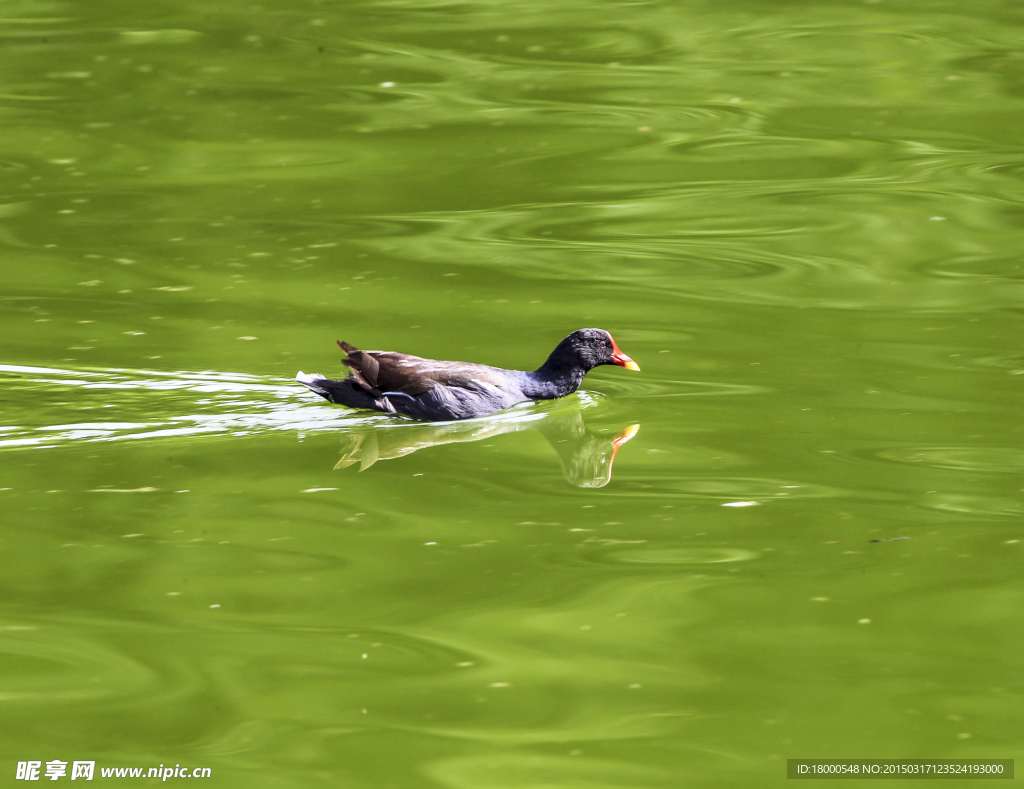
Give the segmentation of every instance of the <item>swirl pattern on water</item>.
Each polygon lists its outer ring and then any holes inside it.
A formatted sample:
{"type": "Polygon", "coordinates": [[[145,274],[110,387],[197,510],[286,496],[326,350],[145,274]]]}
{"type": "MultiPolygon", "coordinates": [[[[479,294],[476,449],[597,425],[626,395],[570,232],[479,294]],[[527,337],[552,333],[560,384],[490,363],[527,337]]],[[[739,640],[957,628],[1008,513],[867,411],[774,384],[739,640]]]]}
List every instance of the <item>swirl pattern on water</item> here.
{"type": "Polygon", "coordinates": [[[37,621],[30,625],[10,624],[0,625],[0,661],[4,666],[4,678],[0,683],[0,704],[24,703],[29,704],[66,704],[70,702],[136,696],[143,693],[157,694],[161,684],[159,673],[131,656],[104,643],[86,628],[69,632],[66,627],[40,627],[37,621]]]}
{"type": "MultiPolygon", "coordinates": [[[[551,280],[593,280],[627,288],[667,290],[685,298],[783,305],[808,304],[858,310],[885,310],[910,307],[919,310],[960,309],[966,303],[988,308],[995,304],[1021,306],[1024,291],[1007,290],[1004,283],[1017,281],[1019,276],[932,277],[930,264],[919,262],[938,254],[948,234],[921,209],[918,217],[881,218],[861,207],[878,187],[853,184],[850,193],[830,194],[807,183],[806,188],[745,185],[727,189],[695,187],[652,195],[649,187],[642,198],[625,198],[615,204],[586,203],[527,206],[507,210],[410,217],[392,216],[381,219],[419,229],[376,240],[364,237],[362,244],[379,251],[398,249],[404,258],[451,267],[452,262],[500,269],[518,277],[551,280]],[[917,250],[903,262],[882,255],[864,240],[888,236],[918,236],[917,250]],[[833,235],[848,254],[828,255],[802,248],[804,240],[822,233],[833,235]],[[749,220],[739,223],[735,203],[749,202],[749,220]]],[[[977,265],[995,265],[983,258],[977,265]]]]}

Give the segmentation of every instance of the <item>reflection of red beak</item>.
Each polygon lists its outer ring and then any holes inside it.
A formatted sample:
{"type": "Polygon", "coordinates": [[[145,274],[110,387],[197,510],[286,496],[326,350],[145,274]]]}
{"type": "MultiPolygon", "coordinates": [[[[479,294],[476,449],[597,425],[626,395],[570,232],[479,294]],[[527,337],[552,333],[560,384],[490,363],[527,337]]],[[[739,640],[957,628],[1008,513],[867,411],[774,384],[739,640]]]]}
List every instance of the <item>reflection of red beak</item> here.
{"type": "Polygon", "coordinates": [[[615,451],[624,444],[633,438],[639,432],[639,424],[635,424],[623,429],[612,441],[613,446],[615,451]]]}
{"type": "Polygon", "coordinates": [[[639,365],[629,357],[622,352],[613,338],[608,334],[612,344],[613,352],[612,359],[615,364],[634,371],[640,371],[639,365]]]}
{"type": "Polygon", "coordinates": [[[612,466],[619,448],[633,438],[639,430],[639,424],[635,424],[624,429],[612,440],[612,451],[609,462],[608,476],[609,482],[611,478],[612,466]]]}

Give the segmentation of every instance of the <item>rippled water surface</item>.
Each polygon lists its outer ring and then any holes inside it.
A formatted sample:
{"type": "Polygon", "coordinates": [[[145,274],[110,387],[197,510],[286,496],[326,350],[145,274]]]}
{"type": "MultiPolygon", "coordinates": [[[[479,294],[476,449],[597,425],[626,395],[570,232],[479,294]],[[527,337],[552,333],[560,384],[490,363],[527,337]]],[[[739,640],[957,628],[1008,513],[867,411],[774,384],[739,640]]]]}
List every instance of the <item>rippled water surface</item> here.
{"type": "Polygon", "coordinates": [[[782,785],[787,757],[1020,757],[1024,520],[1024,7],[1012,0],[819,2],[310,2],[240,4],[9,1],[0,14],[0,508],[0,707],[4,772],[25,760],[96,760],[98,766],[207,766],[214,786],[516,789],[782,785]],[[532,370],[571,329],[607,328],[644,371],[598,368],[578,395],[461,423],[426,424],[332,407],[292,380],[297,371],[338,373],[335,341],[532,370]]]}

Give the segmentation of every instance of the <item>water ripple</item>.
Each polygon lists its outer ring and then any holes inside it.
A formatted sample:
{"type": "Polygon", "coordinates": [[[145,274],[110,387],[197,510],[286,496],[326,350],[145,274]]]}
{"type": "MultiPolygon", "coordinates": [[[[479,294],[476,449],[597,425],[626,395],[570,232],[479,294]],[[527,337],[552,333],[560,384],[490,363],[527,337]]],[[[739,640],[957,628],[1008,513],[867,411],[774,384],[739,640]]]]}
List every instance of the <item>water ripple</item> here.
{"type": "Polygon", "coordinates": [[[760,555],[750,550],[731,548],[654,548],[609,550],[600,554],[599,561],[618,564],[668,565],[698,565],[727,563],[754,560],[760,555]]]}
{"type": "Polygon", "coordinates": [[[538,787],[572,786],[581,789],[627,789],[631,787],[670,787],[678,785],[676,775],[656,767],[592,756],[566,756],[508,751],[445,759],[438,759],[425,765],[425,773],[440,785],[460,789],[502,789],[527,786],[538,787]]]}
{"type": "MultiPolygon", "coordinates": [[[[387,216],[378,221],[405,226],[400,234],[361,238],[359,244],[422,264],[450,267],[453,260],[525,279],[600,282],[634,290],[667,292],[688,299],[795,306],[819,306],[867,311],[910,309],[920,311],[1021,306],[1019,261],[960,255],[955,263],[935,263],[950,259],[943,217],[922,203],[920,187],[855,178],[833,191],[812,179],[781,186],[768,182],[681,186],[633,182],[634,194],[619,201],[524,205],[498,210],[387,216]],[[875,214],[869,207],[880,199],[907,201],[907,214],[891,216],[875,214]],[[807,242],[824,232],[837,239],[831,251],[807,242]],[[886,239],[898,246],[913,238],[913,248],[894,254],[878,245],[886,239]]],[[[993,219],[979,209],[992,199],[980,198],[971,204],[980,222],[990,226],[993,219]]]]}
{"type": "MultiPolygon", "coordinates": [[[[13,423],[0,427],[0,448],[51,448],[74,442],[88,443],[208,435],[244,436],[263,432],[290,431],[298,433],[333,432],[369,427],[387,430],[419,430],[420,422],[375,413],[332,407],[291,380],[221,372],[165,372],[123,369],[103,370],[72,370],[0,364],[0,380],[6,380],[8,390],[30,395],[21,401],[33,403],[19,412],[8,408],[4,419],[13,423]],[[114,409],[120,419],[96,419],[105,409],[114,409]],[[89,418],[74,422],[69,415],[89,411],[89,418]]],[[[556,402],[523,403],[483,419],[431,423],[432,430],[444,430],[447,424],[462,432],[482,435],[524,428],[566,408],[588,410],[601,403],[601,394],[580,390],[576,397],[556,402]]]]}
{"type": "Polygon", "coordinates": [[[4,666],[4,677],[0,685],[0,703],[24,702],[34,704],[90,700],[137,695],[144,691],[153,692],[158,683],[157,672],[126,655],[112,649],[92,637],[70,634],[66,630],[36,625],[7,625],[0,625],[0,661],[4,666]]]}
{"type": "Polygon", "coordinates": [[[1005,447],[976,447],[961,446],[957,447],[905,447],[882,450],[876,453],[879,458],[898,462],[939,468],[968,471],[1024,473],[1024,449],[1005,447]]]}
{"type": "Polygon", "coordinates": [[[21,423],[5,426],[0,433],[0,448],[29,447],[53,447],[72,442],[102,442],[215,434],[241,436],[256,432],[285,430],[303,432],[334,430],[344,426],[362,424],[375,418],[321,406],[291,384],[278,379],[218,372],[163,372],[140,370],[70,370],[0,364],[0,373],[9,388],[31,396],[33,409],[7,413],[6,420],[21,423]],[[114,409],[121,419],[96,419],[105,409],[114,409]],[[68,416],[85,411],[95,412],[81,422],[71,421],[68,416]]]}

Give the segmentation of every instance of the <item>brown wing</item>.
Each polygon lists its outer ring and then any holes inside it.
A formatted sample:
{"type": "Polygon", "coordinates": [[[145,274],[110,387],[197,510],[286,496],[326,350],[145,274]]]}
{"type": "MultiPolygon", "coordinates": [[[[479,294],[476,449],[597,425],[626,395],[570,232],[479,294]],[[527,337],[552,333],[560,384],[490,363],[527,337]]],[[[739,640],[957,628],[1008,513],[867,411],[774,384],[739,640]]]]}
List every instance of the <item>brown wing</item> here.
{"type": "Polygon", "coordinates": [[[390,352],[372,352],[379,365],[379,386],[383,391],[400,392],[411,395],[423,394],[433,388],[439,381],[431,375],[432,362],[423,358],[405,354],[390,352]]]}
{"type": "Polygon", "coordinates": [[[410,395],[423,394],[438,385],[466,388],[472,386],[474,379],[488,380],[493,369],[484,366],[432,360],[406,354],[381,351],[361,351],[350,344],[338,341],[339,346],[349,355],[343,362],[352,370],[352,376],[363,386],[378,396],[383,392],[400,392],[410,395]]]}
{"type": "Polygon", "coordinates": [[[424,393],[438,385],[449,387],[473,389],[483,384],[501,385],[501,380],[495,380],[494,374],[500,372],[488,366],[459,362],[433,360],[400,353],[371,351],[379,364],[378,387],[386,391],[397,391],[412,395],[424,393]]]}

